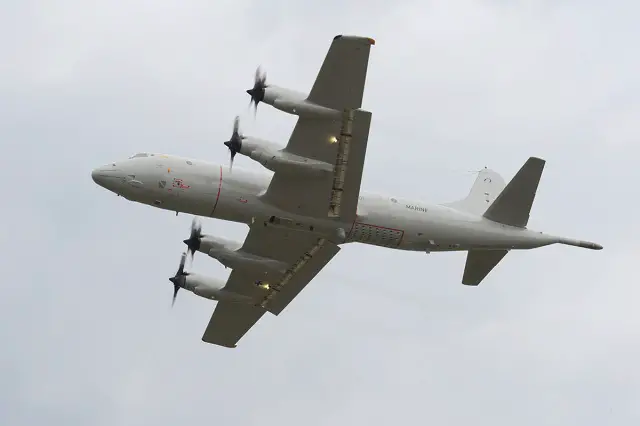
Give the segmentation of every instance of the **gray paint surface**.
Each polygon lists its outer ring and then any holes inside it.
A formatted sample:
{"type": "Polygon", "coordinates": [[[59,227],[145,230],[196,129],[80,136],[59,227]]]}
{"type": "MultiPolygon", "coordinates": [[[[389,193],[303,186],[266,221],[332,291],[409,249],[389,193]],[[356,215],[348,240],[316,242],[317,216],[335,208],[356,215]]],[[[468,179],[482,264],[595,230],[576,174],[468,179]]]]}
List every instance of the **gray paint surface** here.
{"type": "MultiPolygon", "coordinates": [[[[637,145],[640,85],[636,50],[638,5],[632,2],[455,2],[354,3],[344,9],[339,3],[158,1],[94,2],[7,1],[0,18],[0,92],[0,145],[6,157],[1,266],[8,274],[0,304],[0,424],[128,425],[221,422],[244,424],[381,424],[422,421],[439,424],[564,425],[638,424],[640,376],[634,363],[640,352],[635,265],[639,256],[637,145]],[[463,254],[422,255],[362,246],[347,247],[277,322],[265,317],[262,337],[231,352],[200,343],[201,326],[210,317],[211,301],[184,297],[170,311],[172,277],[191,219],[108,197],[87,177],[90,169],[108,158],[120,158],[136,151],[170,152],[220,163],[228,161],[225,146],[235,114],[240,112],[247,132],[280,142],[289,135],[295,119],[260,107],[256,122],[246,108],[255,67],[261,63],[273,83],[307,92],[322,59],[328,38],[339,33],[366,34],[375,38],[364,102],[374,113],[362,186],[418,199],[448,201],[454,192],[463,197],[474,179],[468,172],[487,166],[510,177],[531,154],[548,160],[528,226],[569,235],[587,235],[607,248],[601,252],[552,247],[509,255],[492,274],[492,285],[469,288],[459,284],[463,254]],[[316,330],[314,341],[294,338],[309,327],[316,330]]],[[[209,220],[206,231],[241,240],[246,228],[209,220]]],[[[225,277],[222,266],[196,258],[198,271],[225,277]]]]}

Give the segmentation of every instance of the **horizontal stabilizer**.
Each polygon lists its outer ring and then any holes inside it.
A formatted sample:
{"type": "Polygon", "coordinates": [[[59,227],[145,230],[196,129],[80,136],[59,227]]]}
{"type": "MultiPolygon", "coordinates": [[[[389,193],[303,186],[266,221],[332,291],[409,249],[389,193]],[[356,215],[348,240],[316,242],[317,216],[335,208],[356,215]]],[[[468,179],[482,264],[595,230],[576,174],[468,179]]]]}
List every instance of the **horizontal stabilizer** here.
{"type": "Polygon", "coordinates": [[[462,280],[462,284],[470,286],[477,286],[494,268],[504,257],[508,252],[508,250],[469,250],[468,253],[462,280]]]}
{"type": "Polygon", "coordinates": [[[544,167],[545,161],[539,158],[534,157],[530,157],[484,214],[484,218],[506,225],[525,228],[528,222],[530,212],[544,167]]]}

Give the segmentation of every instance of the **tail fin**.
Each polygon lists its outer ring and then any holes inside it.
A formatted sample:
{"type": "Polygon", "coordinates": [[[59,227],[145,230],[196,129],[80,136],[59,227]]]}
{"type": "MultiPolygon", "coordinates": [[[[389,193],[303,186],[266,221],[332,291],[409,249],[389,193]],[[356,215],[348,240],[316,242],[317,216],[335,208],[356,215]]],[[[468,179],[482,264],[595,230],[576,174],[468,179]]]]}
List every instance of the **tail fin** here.
{"type": "Polygon", "coordinates": [[[539,158],[534,157],[530,157],[483,215],[487,219],[503,224],[523,228],[527,225],[530,212],[544,167],[545,161],[539,158]]]}
{"type": "Polygon", "coordinates": [[[505,187],[505,181],[498,173],[485,167],[484,169],[480,171],[467,197],[461,200],[444,204],[446,206],[469,213],[481,215],[487,210],[505,187]]]}

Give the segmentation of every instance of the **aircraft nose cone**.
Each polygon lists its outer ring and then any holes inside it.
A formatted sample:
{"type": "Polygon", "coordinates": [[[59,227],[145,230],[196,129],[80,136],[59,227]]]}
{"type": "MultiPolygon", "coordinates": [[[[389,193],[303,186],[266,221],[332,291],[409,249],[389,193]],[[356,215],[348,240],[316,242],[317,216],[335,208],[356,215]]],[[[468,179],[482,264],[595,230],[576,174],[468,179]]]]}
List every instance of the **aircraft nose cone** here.
{"type": "Polygon", "coordinates": [[[113,190],[116,186],[116,180],[121,177],[120,171],[116,169],[109,169],[105,167],[99,167],[92,170],[91,175],[93,181],[99,186],[109,190],[113,190]]]}
{"type": "Polygon", "coordinates": [[[97,184],[101,186],[103,186],[102,183],[102,177],[100,176],[100,172],[99,168],[92,170],[91,175],[93,181],[97,184]]]}

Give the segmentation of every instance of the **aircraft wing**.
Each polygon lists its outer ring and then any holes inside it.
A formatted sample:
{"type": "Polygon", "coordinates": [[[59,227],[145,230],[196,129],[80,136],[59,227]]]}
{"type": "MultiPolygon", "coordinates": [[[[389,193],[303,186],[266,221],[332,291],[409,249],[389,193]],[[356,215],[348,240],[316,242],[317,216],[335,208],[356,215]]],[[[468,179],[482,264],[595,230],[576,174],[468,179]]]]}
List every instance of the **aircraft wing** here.
{"type": "Polygon", "coordinates": [[[371,46],[375,44],[374,40],[366,37],[339,35],[334,38],[310,92],[307,100],[316,104],[341,111],[346,108],[357,109],[361,107],[371,46]]]}
{"type": "MultiPolygon", "coordinates": [[[[329,204],[336,180],[342,181],[342,185],[338,190],[341,194],[339,218],[346,222],[352,222],[355,217],[372,113],[360,109],[364,90],[370,49],[374,42],[370,38],[350,36],[335,36],[307,99],[309,101],[342,112],[346,109],[355,109],[352,124],[344,177],[339,177],[334,173],[328,172],[323,175],[312,176],[301,174],[293,177],[289,174],[275,173],[264,197],[267,201],[281,209],[293,213],[318,218],[326,218],[329,213],[329,204]]],[[[335,166],[341,153],[339,140],[343,123],[341,119],[299,117],[284,152],[325,162],[335,166]]]]}
{"type": "Polygon", "coordinates": [[[267,311],[275,315],[280,314],[289,304],[339,251],[339,246],[314,234],[304,232],[284,230],[278,228],[266,227],[259,221],[251,226],[242,248],[243,252],[280,261],[284,264],[283,270],[233,269],[224,289],[253,297],[256,301],[255,305],[226,302],[218,302],[202,338],[203,342],[234,348],[239,341],[267,311]],[[268,289],[257,285],[261,282],[270,285],[268,289]]]}

